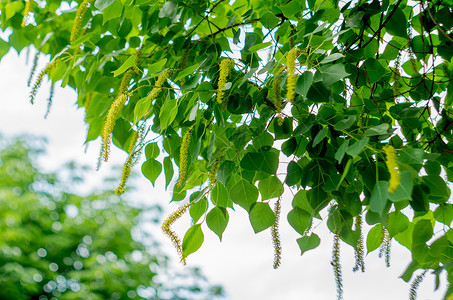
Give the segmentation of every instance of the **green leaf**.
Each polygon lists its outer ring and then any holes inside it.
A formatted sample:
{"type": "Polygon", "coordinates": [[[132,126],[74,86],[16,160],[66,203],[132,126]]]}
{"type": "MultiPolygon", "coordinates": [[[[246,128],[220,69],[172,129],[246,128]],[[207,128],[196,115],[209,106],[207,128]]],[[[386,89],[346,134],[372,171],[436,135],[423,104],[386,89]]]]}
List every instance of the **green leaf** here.
{"type": "Polygon", "coordinates": [[[265,48],[271,45],[273,43],[269,42],[265,42],[267,43],[260,43],[256,44],[253,46],[249,48],[249,52],[253,53],[265,48]]]}
{"type": "Polygon", "coordinates": [[[201,216],[203,216],[207,210],[208,206],[208,202],[206,198],[204,196],[203,198],[196,202],[191,205],[190,208],[189,212],[191,217],[192,217],[193,223],[197,223],[201,216]]]}
{"type": "Polygon", "coordinates": [[[433,228],[431,220],[423,219],[421,219],[415,224],[412,236],[412,247],[418,246],[420,245],[424,245],[430,240],[433,235],[433,228]]]}
{"type": "Polygon", "coordinates": [[[349,140],[344,140],[344,141],[341,145],[336,152],[334,157],[338,162],[340,164],[344,156],[349,145],[349,140]]]}
{"type": "Polygon", "coordinates": [[[166,58],[163,59],[157,62],[150,65],[149,64],[147,68],[148,70],[148,74],[151,74],[153,78],[154,77],[158,75],[156,74],[161,71],[165,64],[166,64],[167,60],[166,58]]]}
{"type": "MultiPolygon", "coordinates": [[[[385,25],[385,28],[388,33],[394,36],[397,36],[405,38],[407,37],[407,26],[408,26],[406,17],[405,16],[403,11],[398,7],[394,12],[390,19],[387,20],[387,16],[386,19],[387,21],[385,25]]],[[[393,7],[392,6],[389,10],[389,11],[393,11],[393,7]]]]}
{"type": "Polygon", "coordinates": [[[179,72],[177,77],[173,80],[176,82],[189,75],[193,74],[194,71],[198,68],[199,64],[196,64],[185,68],[183,71],[179,72]]]}
{"type": "Polygon", "coordinates": [[[366,137],[362,139],[358,141],[357,141],[353,144],[347,148],[346,153],[350,155],[354,158],[363,150],[369,141],[369,139],[370,138],[366,137]]]}
{"type": "Polygon", "coordinates": [[[294,197],[292,203],[292,208],[297,207],[307,212],[312,213],[313,211],[312,207],[311,207],[306,194],[307,192],[308,191],[302,189],[298,191],[294,197]]]}
{"type": "Polygon", "coordinates": [[[312,146],[314,147],[322,141],[326,136],[328,131],[328,127],[326,127],[324,128],[318,132],[313,141],[313,142],[312,146]]]}
{"type": "Polygon", "coordinates": [[[347,129],[351,127],[356,121],[357,118],[356,115],[351,115],[346,118],[336,123],[334,127],[334,130],[338,131],[342,131],[347,129]]]}
{"type": "Polygon", "coordinates": [[[102,13],[103,17],[103,25],[108,21],[113,19],[118,18],[121,16],[123,9],[123,5],[121,0],[115,0],[113,3],[103,9],[102,13]]]}
{"type": "Polygon", "coordinates": [[[322,66],[320,70],[323,76],[323,82],[322,80],[323,85],[327,87],[336,82],[350,75],[350,74],[345,71],[345,66],[342,64],[333,64],[335,65],[326,66],[322,66]]]}
{"type": "Polygon", "coordinates": [[[150,110],[151,104],[151,100],[147,98],[149,97],[145,97],[141,99],[140,99],[135,106],[134,111],[134,125],[138,123],[150,110]]]}
{"type": "Polygon", "coordinates": [[[411,148],[409,149],[405,149],[398,152],[399,154],[398,161],[399,163],[416,164],[423,164],[423,162],[425,157],[425,153],[423,149],[415,148],[411,148]]]}
{"type": "Polygon", "coordinates": [[[404,200],[412,200],[413,183],[412,176],[410,171],[403,171],[400,175],[400,183],[398,187],[394,193],[388,193],[388,197],[390,201],[396,202],[404,200]]]}
{"type": "Polygon", "coordinates": [[[297,184],[300,182],[302,174],[302,170],[300,166],[294,161],[290,161],[287,168],[287,175],[285,181],[288,186],[292,186],[297,184]]]}
{"type": "Polygon", "coordinates": [[[214,204],[219,207],[225,208],[228,207],[230,200],[229,194],[227,189],[221,182],[217,182],[217,183],[211,192],[211,199],[214,204]]]}
{"type": "Polygon", "coordinates": [[[438,221],[450,227],[453,220],[453,205],[448,203],[442,203],[434,212],[434,218],[438,221]]]}
{"type": "Polygon", "coordinates": [[[306,71],[300,76],[299,76],[297,80],[295,89],[296,93],[304,97],[305,98],[312,84],[313,80],[313,75],[310,71],[306,71]]]}
{"type": "Polygon", "coordinates": [[[443,179],[438,175],[431,175],[427,176],[423,176],[423,181],[425,185],[429,188],[429,192],[427,196],[430,202],[433,202],[439,204],[443,203],[448,201],[449,197],[450,197],[451,191],[448,187],[443,179]]]}
{"type": "Polygon", "coordinates": [[[253,185],[247,181],[242,179],[236,183],[232,186],[229,192],[231,200],[242,207],[246,210],[249,211],[252,204],[253,204],[257,201],[259,192],[257,188],[253,185]]]}
{"type": "Polygon", "coordinates": [[[258,187],[262,198],[262,200],[266,200],[279,197],[283,194],[284,190],[283,184],[281,182],[276,176],[270,176],[265,179],[259,181],[258,187]]]}
{"type": "Polygon", "coordinates": [[[177,100],[175,99],[170,99],[165,101],[163,106],[161,109],[159,116],[160,120],[161,132],[171,125],[176,117],[178,110],[177,100]]]}
{"type": "Polygon", "coordinates": [[[320,63],[320,64],[324,64],[332,62],[342,58],[345,57],[343,54],[339,53],[335,53],[330,55],[329,55],[323,59],[320,63]]]}
{"type": "Polygon", "coordinates": [[[95,8],[96,8],[102,12],[103,10],[112,4],[116,0],[96,0],[94,4],[95,8]]]}
{"type": "Polygon", "coordinates": [[[384,123],[370,128],[365,131],[364,135],[368,137],[369,136],[376,136],[386,134],[388,133],[389,125],[390,124],[384,123]]]}
{"type": "Polygon", "coordinates": [[[222,240],[222,236],[227,226],[229,219],[229,215],[226,209],[216,206],[207,214],[206,221],[208,227],[218,236],[220,240],[222,240]]]}
{"type": "Polygon", "coordinates": [[[171,1],[166,1],[161,8],[159,12],[159,18],[163,18],[165,17],[172,18],[176,15],[178,7],[178,6],[177,2],[174,2],[170,0],[171,1]]]}
{"type": "Polygon", "coordinates": [[[129,57],[117,70],[113,71],[114,78],[120,75],[126,71],[131,67],[135,65],[135,56],[133,55],[129,57]]]}
{"type": "Polygon", "coordinates": [[[275,223],[276,219],[275,215],[270,207],[268,203],[258,202],[253,205],[251,210],[249,216],[250,221],[255,233],[258,233],[270,227],[275,223]]]}
{"type": "Polygon", "coordinates": [[[195,252],[200,248],[203,243],[204,239],[204,235],[201,228],[201,224],[196,224],[189,228],[184,237],[182,242],[183,256],[184,258],[191,254],[195,252]]]}
{"type": "Polygon", "coordinates": [[[375,250],[382,244],[384,237],[384,233],[383,228],[381,224],[377,224],[368,232],[366,244],[367,248],[367,253],[369,253],[375,250]]]}
{"type": "Polygon", "coordinates": [[[387,181],[378,181],[373,188],[370,200],[370,210],[379,214],[382,214],[384,209],[387,202],[388,191],[388,187],[389,185],[387,181]]]}
{"type": "Polygon", "coordinates": [[[278,166],[278,155],[274,152],[261,152],[257,153],[251,152],[247,152],[243,158],[240,163],[241,167],[247,170],[256,171],[261,171],[270,174],[275,174],[277,170],[278,166]]]}
{"type": "Polygon", "coordinates": [[[162,164],[156,160],[154,159],[150,159],[145,161],[142,165],[141,169],[144,176],[149,180],[150,180],[154,187],[156,180],[160,174],[162,170],[162,164]]]}
{"type": "Polygon", "coordinates": [[[299,234],[304,235],[306,230],[310,227],[312,220],[311,214],[306,211],[301,209],[297,207],[295,207],[288,213],[287,218],[289,223],[299,234]]]}
{"type": "Polygon", "coordinates": [[[160,153],[160,150],[157,144],[158,143],[149,143],[145,148],[145,155],[147,160],[149,160],[157,158],[160,153]]]}
{"type": "Polygon", "coordinates": [[[304,236],[298,239],[297,238],[297,242],[301,251],[301,255],[302,255],[307,251],[314,249],[319,246],[320,242],[320,238],[314,233],[312,233],[312,234],[308,236],[304,236]]]}
{"type": "Polygon", "coordinates": [[[0,61],[1,59],[1,58],[9,52],[10,48],[10,44],[7,42],[0,38],[0,61]]]}
{"type": "Polygon", "coordinates": [[[369,58],[365,61],[364,66],[366,70],[367,82],[369,81],[370,84],[379,81],[388,71],[381,65],[379,61],[373,58],[369,58]]]}
{"type": "Polygon", "coordinates": [[[393,237],[400,233],[405,231],[408,227],[409,225],[409,221],[408,217],[401,212],[397,211],[395,211],[388,214],[388,218],[387,225],[386,227],[389,233],[390,237],[393,237]]]}
{"type": "Polygon", "coordinates": [[[164,168],[166,184],[166,189],[170,183],[172,179],[174,174],[174,170],[172,162],[170,156],[168,156],[163,159],[164,164],[164,168]]]}

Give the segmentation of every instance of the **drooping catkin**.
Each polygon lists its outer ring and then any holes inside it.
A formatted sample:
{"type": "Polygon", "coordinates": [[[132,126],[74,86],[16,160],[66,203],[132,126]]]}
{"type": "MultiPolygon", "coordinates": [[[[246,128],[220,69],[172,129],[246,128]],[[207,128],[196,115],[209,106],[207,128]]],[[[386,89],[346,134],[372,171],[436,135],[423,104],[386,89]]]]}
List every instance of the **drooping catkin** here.
{"type": "Polygon", "coordinates": [[[390,176],[388,191],[391,193],[395,192],[398,187],[400,183],[400,175],[397,161],[396,152],[393,146],[389,145],[387,145],[382,148],[384,151],[386,155],[386,163],[390,176]]]}
{"type": "Polygon", "coordinates": [[[274,257],[273,268],[276,269],[280,266],[281,262],[281,254],[282,250],[281,245],[279,231],[279,224],[281,209],[281,198],[278,198],[275,204],[274,208],[274,212],[276,219],[275,223],[272,225],[271,230],[272,239],[274,251],[274,257]]]}
{"type": "Polygon", "coordinates": [[[416,300],[417,298],[417,290],[420,284],[423,280],[426,273],[426,269],[424,272],[416,276],[414,280],[412,281],[411,286],[409,292],[409,299],[412,300],[416,300]]]}
{"type": "Polygon", "coordinates": [[[299,53],[299,49],[297,48],[293,48],[288,52],[287,57],[287,79],[286,84],[287,90],[286,97],[288,102],[292,102],[294,100],[295,96],[295,89],[296,85],[297,77],[295,73],[296,60],[299,53]]]}
{"type": "Polygon", "coordinates": [[[39,74],[34,84],[30,94],[30,100],[31,104],[34,104],[34,101],[36,97],[38,91],[41,85],[44,75],[49,75],[52,70],[56,65],[58,60],[56,60],[52,62],[46,65],[46,66],[39,74]]]}
{"type": "Polygon", "coordinates": [[[121,93],[115,100],[111,106],[107,114],[107,118],[103,128],[102,139],[102,155],[105,162],[107,162],[110,154],[111,138],[114,126],[119,112],[126,102],[129,96],[125,93],[121,93]]]}
{"type": "Polygon", "coordinates": [[[211,184],[214,184],[216,176],[217,173],[220,167],[222,159],[225,153],[226,149],[222,149],[224,150],[220,151],[212,164],[211,168],[209,171],[209,180],[211,184]]]}
{"type": "Polygon", "coordinates": [[[227,82],[229,76],[235,64],[233,60],[228,58],[229,59],[223,59],[220,64],[220,73],[218,81],[217,97],[217,101],[220,105],[222,103],[225,97],[225,91],[226,87],[225,86],[227,82]]]}
{"type": "Polygon", "coordinates": [[[281,75],[283,70],[280,70],[275,76],[272,85],[272,90],[274,94],[274,99],[273,103],[275,108],[275,112],[280,113],[282,109],[283,103],[282,104],[281,87],[282,77],[281,75]]]}
{"type": "Polygon", "coordinates": [[[32,1],[34,0],[27,0],[25,6],[23,13],[23,17],[21,26],[24,27],[26,26],[29,21],[30,16],[28,15],[32,12],[33,8],[32,6],[33,2],[32,1]]]}
{"type": "Polygon", "coordinates": [[[148,99],[150,100],[154,100],[159,94],[162,90],[162,86],[168,78],[171,75],[172,71],[171,69],[167,69],[162,73],[161,74],[156,81],[153,88],[149,94],[148,95],[148,99]]]}
{"type": "Polygon", "coordinates": [[[134,70],[133,68],[129,68],[124,74],[122,78],[118,92],[120,94],[126,92],[132,77],[134,70]]]}
{"type": "Polygon", "coordinates": [[[183,137],[180,149],[179,171],[179,177],[177,185],[177,187],[182,187],[186,180],[187,175],[188,159],[188,151],[189,145],[191,140],[192,130],[193,127],[190,127],[185,133],[183,137]]]}
{"type": "Polygon", "coordinates": [[[191,204],[192,203],[188,203],[183,206],[179,207],[177,210],[170,214],[166,220],[165,219],[161,227],[163,233],[169,237],[173,245],[176,249],[181,258],[181,262],[185,265],[186,263],[185,259],[183,255],[182,245],[181,241],[177,235],[171,228],[172,224],[177,220],[190,208],[191,204]]]}
{"type": "Polygon", "coordinates": [[[380,258],[384,257],[385,261],[386,267],[390,267],[391,247],[391,239],[388,232],[387,228],[384,226],[382,226],[382,233],[383,239],[379,249],[379,256],[380,258]]]}
{"type": "Polygon", "coordinates": [[[362,230],[362,224],[363,220],[361,214],[360,214],[356,217],[355,222],[355,230],[360,233],[359,234],[359,238],[356,245],[355,249],[355,265],[353,268],[353,272],[355,272],[359,270],[361,270],[361,272],[365,272],[364,251],[364,240],[362,230]]]}
{"type": "Polygon", "coordinates": [[[131,172],[131,168],[132,168],[136,161],[136,157],[138,156],[139,152],[140,151],[134,151],[139,135],[137,131],[134,131],[132,134],[131,140],[128,151],[129,154],[123,166],[122,173],[122,175],[120,183],[116,189],[114,194],[120,195],[124,193],[125,191],[125,186],[131,172]]]}
{"type": "Polygon", "coordinates": [[[343,289],[342,274],[340,258],[340,239],[339,234],[335,234],[334,237],[333,247],[332,254],[332,260],[331,265],[332,263],[334,273],[337,290],[337,299],[339,300],[343,299],[343,289]]]}
{"type": "Polygon", "coordinates": [[[70,43],[72,44],[78,38],[80,30],[81,30],[82,22],[85,14],[90,6],[94,0],[84,0],[79,6],[77,12],[76,11],[76,16],[73,22],[73,24],[70,37],[70,43]]]}
{"type": "Polygon", "coordinates": [[[35,74],[38,63],[39,56],[40,52],[38,50],[34,57],[31,70],[30,73],[27,83],[27,86],[30,87],[34,74],[35,74]]]}
{"type": "Polygon", "coordinates": [[[52,82],[50,87],[50,91],[48,100],[46,112],[44,116],[45,120],[46,119],[49,113],[52,105],[54,93],[55,87],[54,82],[52,82]]]}

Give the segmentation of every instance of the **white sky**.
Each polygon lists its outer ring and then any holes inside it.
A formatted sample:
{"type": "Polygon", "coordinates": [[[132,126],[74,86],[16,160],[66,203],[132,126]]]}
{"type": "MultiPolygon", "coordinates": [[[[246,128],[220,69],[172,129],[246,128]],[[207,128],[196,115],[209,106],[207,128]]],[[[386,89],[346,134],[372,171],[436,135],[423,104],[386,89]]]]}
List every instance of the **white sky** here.
{"type": "MultiPolygon", "coordinates": [[[[336,299],[336,288],[331,265],[332,236],[327,233],[325,221],[320,224],[315,231],[321,238],[321,245],[316,249],[308,252],[301,256],[296,241],[299,236],[287,223],[286,218],[292,198],[285,196],[281,219],[280,232],[282,239],[283,255],[282,264],[278,270],[272,269],[273,249],[269,229],[255,235],[244,210],[238,208],[236,212],[230,211],[230,221],[220,244],[217,236],[204,225],[205,241],[199,251],[187,258],[188,266],[198,266],[211,282],[223,285],[227,293],[226,299],[256,299],[265,300],[286,299],[336,299]]],[[[25,66],[25,52],[19,57],[12,51],[0,61],[0,132],[9,136],[25,133],[30,133],[47,137],[49,141],[47,153],[39,162],[47,170],[56,170],[65,162],[72,160],[95,167],[99,151],[99,141],[90,144],[86,153],[84,143],[86,135],[86,127],[83,122],[84,110],[76,110],[76,93],[71,89],[56,88],[52,109],[47,119],[43,117],[46,111],[49,88],[48,84],[43,84],[38,94],[35,106],[29,103],[29,89],[26,85],[33,57],[29,58],[30,64],[25,66]]],[[[383,259],[378,259],[377,250],[366,257],[366,273],[353,273],[354,255],[352,248],[342,243],[341,252],[343,272],[344,300],[407,299],[410,286],[398,277],[402,274],[410,260],[410,252],[393,240],[391,261],[392,267],[386,268],[383,259]]],[[[149,181],[140,175],[140,179],[135,181],[138,186],[138,191],[132,195],[148,203],[159,203],[169,212],[175,210],[178,204],[169,204],[170,195],[161,188],[154,189],[149,181]]],[[[434,283],[434,276],[427,274],[418,291],[419,299],[441,299],[445,290],[445,277],[442,278],[441,292],[433,293],[434,283]]],[[[94,187],[102,182],[101,177],[112,174],[111,167],[104,165],[100,172],[88,174],[90,184],[94,187]]],[[[178,261],[175,250],[171,247],[170,243],[158,230],[154,230],[166,253],[178,261]]],[[[110,165],[123,163],[126,155],[120,151],[112,151],[110,165]]],[[[181,238],[190,224],[187,215],[175,227],[181,238]]],[[[44,66],[43,57],[37,72],[44,66]]],[[[118,181],[121,175],[117,170],[118,181]]],[[[135,171],[140,172],[138,164],[135,171]]]]}

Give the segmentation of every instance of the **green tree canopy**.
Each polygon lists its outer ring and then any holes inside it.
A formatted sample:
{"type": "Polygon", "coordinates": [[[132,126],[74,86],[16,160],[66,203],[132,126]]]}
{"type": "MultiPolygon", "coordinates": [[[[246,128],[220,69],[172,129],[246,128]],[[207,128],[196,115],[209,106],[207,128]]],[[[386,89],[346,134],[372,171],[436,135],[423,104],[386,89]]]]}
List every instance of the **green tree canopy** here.
{"type": "Polygon", "coordinates": [[[189,269],[182,274],[169,270],[168,262],[153,237],[141,230],[136,232],[136,238],[132,237],[132,231],[142,214],[146,213],[148,218],[161,215],[158,207],[150,207],[146,212],[128,205],[111,191],[105,191],[84,196],[67,191],[76,190],[77,180],[83,171],[73,163],[64,168],[70,180],[61,181],[59,174],[40,172],[36,165],[37,154],[41,153],[39,141],[29,137],[10,141],[2,137],[0,148],[0,237],[0,286],[2,290],[1,299],[150,299],[213,299],[222,294],[221,287],[211,286],[197,269],[189,269]],[[146,240],[146,244],[138,240],[146,240]],[[156,274],[162,277],[157,279],[156,274]]]}
{"type": "Polygon", "coordinates": [[[246,209],[255,233],[272,227],[275,251],[275,268],[280,264],[280,245],[278,234],[281,201],[291,202],[292,208],[285,219],[301,235],[297,241],[302,253],[318,247],[320,240],[313,225],[323,221],[334,235],[333,264],[340,299],[342,294],[340,255],[340,240],[356,249],[357,269],[364,269],[363,254],[380,248],[389,256],[390,242],[395,240],[411,252],[412,262],[402,278],[413,283],[412,298],[424,274],[430,270],[438,278],[447,272],[449,283],[453,282],[453,237],[451,227],[453,208],[450,200],[453,162],[453,46],[453,2],[449,0],[419,1],[396,0],[368,1],[302,0],[163,1],[141,0],[85,0],[76,6],[57,0],[42,2],[27,0],[1,2],[0,27],[10,33],[8,39],[0,41],[1,53],[33,46],[41,53],[50,55],[50,63],[39,73],[31,90],[32,103],[44,76],[61,85],[73,87],[78,93],[78,105],[86,110],[87,142],[102,139],[100,160],[107,161],[112,143],[129,154],[117,193],[122,193],[131,167],[144,147],[146,157],[141,173],[154,184],[157,177],[164,176],[174,201],[187,201],[162,226],[180,254],[182,261],[202,245],[206,226],[221,238],[233,209],[246,209]],[[181,240],[172,229],[172,224],[188,210],[194,222],[181,240]],[[364,241],[362,231],[363,220],[372,227],[364,241]]]}

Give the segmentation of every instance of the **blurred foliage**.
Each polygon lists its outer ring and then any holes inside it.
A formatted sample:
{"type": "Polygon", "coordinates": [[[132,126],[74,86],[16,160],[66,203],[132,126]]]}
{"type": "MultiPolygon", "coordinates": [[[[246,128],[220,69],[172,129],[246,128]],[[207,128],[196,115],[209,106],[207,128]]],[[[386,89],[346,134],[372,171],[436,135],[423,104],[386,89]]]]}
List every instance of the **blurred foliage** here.
{"type": "Polygon", "coordinates": [[[72,163],[61,170],[70,175],[71,180],[64,182],[60,179],[60,174],[40,172],[37,166],[37,157],[43,153],[43,141],[27,137],[10,141],[4,138],[0,138],[0,221],[0,277],[1,299],[142,299],[213,299],[222,294],[222,288],[210,285],[197,268],[178,274],[170,271],[166,257],[161,253],[156,242],[143,230],[135,228],[143,213],[147,212],[146,216],[160,214],[160,207],[152,207],[146,210],[132,207],[110,191],[105,191],[82,196],[67,191],[76,189],[74,185],[83,169],[72,163]],[[146,245],[135,239],[135,230],[142,241],[146,239],[146,245]]]}

